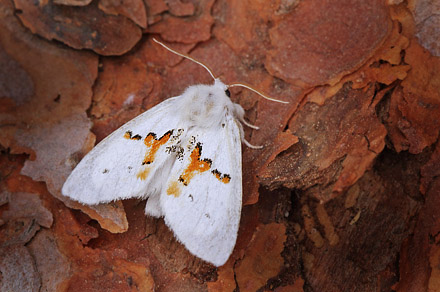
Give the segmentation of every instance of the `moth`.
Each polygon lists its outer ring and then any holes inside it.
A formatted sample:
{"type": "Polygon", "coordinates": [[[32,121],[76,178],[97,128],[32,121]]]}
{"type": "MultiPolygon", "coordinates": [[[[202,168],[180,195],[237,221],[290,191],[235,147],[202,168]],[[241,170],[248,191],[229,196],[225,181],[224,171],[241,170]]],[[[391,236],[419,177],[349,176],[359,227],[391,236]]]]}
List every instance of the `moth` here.
{"type": "Polygon", "coordinates": [[[181,95],[167,99],[122,126],[96,145],[78,164],[63,185],[62,194],[80,203],[91,205],[131,198],[147,199],[145,210],[146,216],[163,217],[166,224],[173,232],[176,238],[194,255],[216,266],[221,266],[227,261],[233,250],[236,242],[242,206],[242,167],[241,142],[252,148],[261,148],[252,145],[244,139],[243,124],[255,129],[259,129],[245,121],[243,108],[230,100],[229,87],[241,86],[256,92],[267,99],[279,102],[285,102],[269,98],[247,85],[239,83],[227,85],[218,79],[206,65],[188,56],[175,51],[157,40],[152,40],[174,53],[197,63],[205,68],[214,79],[214,85],[196,85],[188,87],[181,95]]]}

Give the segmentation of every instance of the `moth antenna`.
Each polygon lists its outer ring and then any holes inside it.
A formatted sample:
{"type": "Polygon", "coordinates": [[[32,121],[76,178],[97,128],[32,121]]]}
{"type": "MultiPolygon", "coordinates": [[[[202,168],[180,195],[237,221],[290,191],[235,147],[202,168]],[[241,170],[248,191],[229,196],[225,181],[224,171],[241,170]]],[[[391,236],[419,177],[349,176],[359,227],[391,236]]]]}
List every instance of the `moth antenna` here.
{"type": "Polygon", "coordinates": [[[228,85],[228,87],[243,87],[248,89],[256,93],[262,97],[268,100],[281,103],[287,104],[290,102],[284,101],[283,101],[272,98],[269,97],[249,85],[241,83],[236,83],[228,85]]]}
{"type": "MultiPolygon", "coordinates": [[[[158,43],[160,45],[169,51],[177,55],[192,61],[193,62],[200,65],[201,66],[206,69],[214,80],[216,80],[217,79],[210,68],[205,64],[200,61],[197,60],[188,55],[178,52],[159,41],[156,38],[152,38],[154,42],[158,43]]],[[[272,98],[271,98],[249,85],[242,83],[235,83],[233,84],[227,85],[228,88],[233,87],[243,87],[248,89],[256,93],[266,99],[272,101],[281,103],[288,104],[289,102],[279,100],[272,98]]]]}
{"type": "Polygon", "coordinates": [[[213,73],[211,69],[208,66],[201,62],[193,58],[188,55],[178,52],[172,49],[163,43],[154,38],[152,38],[154,42],[158,43],[160,45],[171,52],[177,55],[192,61],[193,62],[198,64],[207,70],[214,80],[216,80],[216,78],[213,73]]]}

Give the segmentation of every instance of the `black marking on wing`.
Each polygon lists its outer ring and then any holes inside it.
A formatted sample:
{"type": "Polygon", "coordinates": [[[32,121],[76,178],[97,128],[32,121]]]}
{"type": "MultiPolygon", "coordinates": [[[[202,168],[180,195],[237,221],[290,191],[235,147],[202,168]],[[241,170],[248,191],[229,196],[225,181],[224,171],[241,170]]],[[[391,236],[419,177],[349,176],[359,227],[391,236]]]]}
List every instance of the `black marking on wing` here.
{"type": "Polygon", "coordinates": [[[124,138],[132,140],[140,140],[143,138],[138,134],[137,134],[133,136],[133,135],[132,131],[126,131],[124,135],[124,138]]]}

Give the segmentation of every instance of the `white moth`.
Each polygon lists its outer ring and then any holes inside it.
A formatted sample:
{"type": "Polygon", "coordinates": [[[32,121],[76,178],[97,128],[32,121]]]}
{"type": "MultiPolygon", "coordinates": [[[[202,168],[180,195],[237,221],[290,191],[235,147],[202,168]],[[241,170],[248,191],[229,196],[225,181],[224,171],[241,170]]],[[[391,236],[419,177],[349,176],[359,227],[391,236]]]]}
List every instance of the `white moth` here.
{"type": "Polygon", "coordinates": [[[194,255],[217,266],[223,265],[232,253],[236,242],[242,204],[242,183],[241,142],[252,148],[259,148],[248,143],[244,138],[242,124],[258,129],[244,121],[244,109],[230,100],[229,86],[242,86],[256,91],[244,84],[226,85],[214,76],[207,66],[187,56],[175,51],[154,39],[153,40],[172,52],[195,62],[205,67],[214,79],[214,85],[196,85],[188,87],[182,95],[167,99],[119,128],[103,140],[83,158],[69,176],[62,189],[62,194],[81,203],[91,205],[129,198],[148,198],[145,210],[146,215],[164,218],[166,224],[174,233],[177,239],[194,255]]]}

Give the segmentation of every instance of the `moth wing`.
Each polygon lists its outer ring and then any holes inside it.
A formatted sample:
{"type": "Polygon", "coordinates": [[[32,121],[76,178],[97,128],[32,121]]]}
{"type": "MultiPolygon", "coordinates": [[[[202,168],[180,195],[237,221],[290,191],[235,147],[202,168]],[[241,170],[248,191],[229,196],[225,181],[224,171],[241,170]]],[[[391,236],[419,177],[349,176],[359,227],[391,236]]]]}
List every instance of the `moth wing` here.
{"type": "MultiPolygon", "coordinates": [[[[164,149],[172,143],[171,138],[155,148],[147,147],[145,139],[149,133],[154,133],[159,141],[170,131],[176,132],[179,121],[179,115],[172,114],[175,110],[177,97],[173,97],[159,104],[123,125],[95,146],[79,163],[69,176],[62,188],[62,194],[74,200],[90,205],[133,197],[147,197],[155,192],[160,193],[161,187],[156,185],[154,177],[163,174],[157,172],[165,172],[171,169],[174,159],[164,149]],[[154,152],[153,159],[149,164],[143,163],[148,154],[154,152]]],[[[161,210],[156,210],[159,214],[161,210]]]]}
{"type": "MultiPolygon", "coordinates": [[[[178,240],[194,255],[217,266],[223,265],[227,260],[232,252],[236,241],[239,225],[242,203],[242,180],[241,143],[239,127],[233,117],[229,117],[222,128],[210,129],[199,129],[187,132],[188,136],[194,135],[197,141],[201,141],[201,149],[197,158],[197,146],[191,151],[186,152],[183,161],[176,161],[166,186],[160,197],[161,206],[164,213],[166,223],[173,231],[178,240]],[[208,170],[197,171],[198,164],[211,160],[211,164],[208,170]],[[191,173],[195,176],[186,175],[191,173]]],[[[199,170],[204,168],[200,165],[199,170]]]]}

